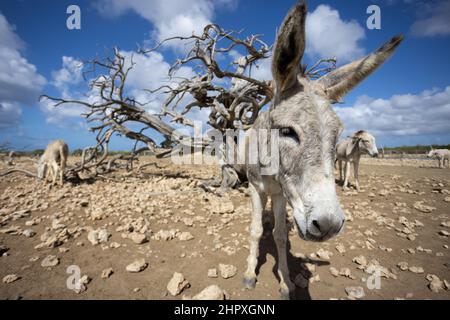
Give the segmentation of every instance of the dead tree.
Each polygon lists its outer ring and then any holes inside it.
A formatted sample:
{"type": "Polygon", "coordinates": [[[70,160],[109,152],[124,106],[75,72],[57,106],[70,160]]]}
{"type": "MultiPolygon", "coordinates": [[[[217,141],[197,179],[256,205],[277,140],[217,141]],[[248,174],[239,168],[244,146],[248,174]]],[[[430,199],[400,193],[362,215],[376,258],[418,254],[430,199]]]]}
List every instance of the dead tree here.
{"type": "MultiPolygon", "coordinates": [[[[90,130],[96,133],[96,145],[83,150],[81,163],[69,172],[77,173],[84,170],[94,168],[99,174],[110,169],[116,160],[108,158],[110,138],[115,134],[126,137],[136,142],[128,159],[132,162],[140,151],[150,149],[158,156],[164,156],[170,154],[172,146],[189,141],[190,145],[196,145],[191,137],[181,136],[170,123],[191,127],[193,123],[188,116],[194,108],[209,110],[209,125],[223,133],[228,129],[246,130],[254,123],[261,109],[270,102],[274,94],[271,79],[259,80],[252,76],[252,71],[271,55],[271,47],[261,40],[261,35],[253,35],[243,38],[241,32],[223,30],[218,24],[209,24],[203,30],[202,34],[185,37],[175,37],[164,40],[154,48],[138,50],[137,54],[148,54],[159,49],[169,41],[179,41],[189,48],[184,58],[176,60],[169,70],[168,83],[156,88],[145,89],[148,94],[157,96],[166,95],[160,112],[152,114],[145,109],[146,102],[137,100],[127,91],[127,78],[131,70],[136,66],[132,58],[124,57],[116,47],[112,56],[105,59],[94,59],[84,64],[84,75],[91,75],[89,82],[90,92],[96,92],[96,103],[86,100],[71,100],[43,95],[40,99],[48,99],[53,101],[56,107],[71,104],[81,105],[87,110],[83,115],[91,125],[90,130]],[[196,74],[190,78],[177,77],[177,71],[184,66],[190,67],[196,74]],[[149,136],[149,129],[163,135],[164,141],[159,145],[149,136]],[[142,127],[138,130],[134,129],[132,123],[137,123],[142,127]],[[138,149],[138,143],[145,144],[144,148],[138,149]]],[[[306,66],[301,66],[305,75],[316,77],[334,68],[335,59],[320,60],[312,69],[306,70],[306,66]],[[333,67],[319,68],[323,63],[331,63],[333,67]]],[[[207,145],[209,141],[203,141],[201,147],[207,145]]]]}
{"type": "Polygon", "coordinates": [[[165,40],[155,48],[143,52],[148,52],[156,49],[168,41],[181,41],[191,47],[185,57],[176,61],[169,70],[169,77],[175,76],[178,69],[183,66],[189,66],[197,73],[192,79],[185,79],[173,86],[165,85],[150,92],[161,92],[168,95],[163,104],[160,116],[167,116],[174,122],[192,126],[191,122],[187,121],[185,116],[190,112],[192,108],[206,109],[210,111],[208,124],[213,128],[223,132],[228,129],[246,129],[253,124],[260,110],[272,100],[273,92],[270,79],[260,80],[252,77],[252,69],[257,68],[262,61],[270,57],[271,47],[261,40],[261,35],[252,35],[244,39],[239,38],[242,32],[226,31],[216,24],[210,24],[205,27],[201,35],[193,35],[189,37],[174,37],[165,40]],[[220,64],[219,60],[227,60],[231,52],[240,54],[231,61],[220,64]],[[185,99],[189,94],[191,100],[186,105],[185,99]]]}

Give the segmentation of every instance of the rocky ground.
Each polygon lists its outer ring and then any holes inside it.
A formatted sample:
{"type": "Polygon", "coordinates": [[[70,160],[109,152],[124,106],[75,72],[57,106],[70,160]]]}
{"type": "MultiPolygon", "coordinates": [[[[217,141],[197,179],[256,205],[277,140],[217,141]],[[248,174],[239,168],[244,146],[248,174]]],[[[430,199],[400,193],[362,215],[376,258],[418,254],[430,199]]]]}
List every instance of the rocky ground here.
{"type": "MultiPolygon", "coordinates": [[[[146,167],[139,175],[123,172],[81,184],[50,188],[33,179],[17,173],[0,179],[0,299],[200,299],[204,298],[253,299],[278,299],[278,281],[276,277],[276,252],[270,230],[272,223],[269,211],[266,216],[266,231],[262,240],[258,281],[255,290],[244,290],[241,284],[246,265],[250,203],[245,189],[235,190],[224,197],[219,197],[200,188],[200,184],[217,176],[217,168],[213,166],[174,166],[168,160],[158,163],[164,168],[146,167]]],[[[426,161],[405,165],[398,160],[364,159],[361,177],[362,193],[338,191],[348,220],[343,234],[325,243],[311,243],[301,240],[291,227],[289,262],[291,276],[297,285],[296,299],[449,299],[450,261],[449,245],[450,219],[450,170],[434,168],[426,161]]],[[[7,167],[0,165],[0,171],[7,167]]]]}

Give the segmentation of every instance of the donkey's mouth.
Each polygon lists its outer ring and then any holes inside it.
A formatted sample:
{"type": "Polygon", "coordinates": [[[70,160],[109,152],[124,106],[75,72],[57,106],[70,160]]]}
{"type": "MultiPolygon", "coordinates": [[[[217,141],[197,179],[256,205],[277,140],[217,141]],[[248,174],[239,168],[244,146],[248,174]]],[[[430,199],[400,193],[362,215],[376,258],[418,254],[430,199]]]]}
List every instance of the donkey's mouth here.
{"type": "Polygon", "coordinates": [[[295,223],[298,233],[299,237],[303,240],[313,242],[322,242],[327,240],[330,238],[329,235],[331,231],[331,230],[327,233],[324,235],[319,237],[314,235],[308,231],[308,229],[307,228],[305,233],[302,232],[302,230],[296,220],[294,218],[295,223]]]}
{"type": "Polygon", "coordinates": [[[306,229],[306,232],[304,233],[303,234],[302,230],[296,220],[294,219],[298,234],[301,239],[306,241],[319,242],[323,241],[323,240],[326,236],[326,235],[323,237],[318,237],[312,234],[306,229]]]}

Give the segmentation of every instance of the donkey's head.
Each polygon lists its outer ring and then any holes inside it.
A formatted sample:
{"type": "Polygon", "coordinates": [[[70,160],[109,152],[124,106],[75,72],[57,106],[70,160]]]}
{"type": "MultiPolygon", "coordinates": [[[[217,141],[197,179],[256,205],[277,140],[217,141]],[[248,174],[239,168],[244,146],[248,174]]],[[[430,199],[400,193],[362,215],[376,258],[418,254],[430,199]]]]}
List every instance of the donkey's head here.
{"type": "Polygon", "coordinates": [[[294,216],[301,237],[307,240],[323,241],[337,234],[343,227],[345,218],[337,197],[333,172],[336,142],[343,128],[341,122],[330,105],[337,101],[360,82],[387,59],[402,40],[402,36],[395,37],[375,52],[359,60],[343,66],[314,81],[307,78],[300,67],[305,45],[305,21],[307,9],[303,1],[293,7],[286,17],[278,33],[273,55],[272,70],[275,86],[274,102],[269,112],[269,120],[271,129],[279,129],[280,134],[279,143],[280,164],[277,178],[288,201],[294,212],[294,216]]]}
{"type": "Polygon", "coordinates": [[[349,155],[352,153],[355,148],[359,149],[361,153],[366,153],[373,157],[378,157],[378,150],[376,144],[375,137],[366,131],[360,130],[351,135],[350,137],[352,140],[350,144],[349,143],[346,150],[346,154],[349,155]]]}
{"type": "Polygon", "coordinates": [[[47,173],[48,167],[46,163],[45,162],[42,157],[37,161],[36,165],[37,167],[37,177],[40,179],[44,179],[47,173]]]}
{"type": "Polygon", "coordinates": [[[436,150],[432,150],[434,149],[430,150],[428,154],[427,155],[428,158],[431,158],[436,156],[436,150]]]}

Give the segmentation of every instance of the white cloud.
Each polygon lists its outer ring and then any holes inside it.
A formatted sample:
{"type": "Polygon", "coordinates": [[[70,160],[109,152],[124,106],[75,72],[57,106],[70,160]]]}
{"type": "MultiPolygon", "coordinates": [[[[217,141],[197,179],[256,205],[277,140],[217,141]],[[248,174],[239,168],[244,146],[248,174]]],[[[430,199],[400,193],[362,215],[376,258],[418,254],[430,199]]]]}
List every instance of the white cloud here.
{"type": "Polygon", "coordinates": [[[439,134],[450,133],[450,85],[442,90],[435,89],[431,90],[426,90],[419,94],[401,94],[392,96],[390,99],[376,99],[365,96],[359,97],[352,107],[337,107],[335,110],[343,122],[346,129],[345,135],[361,129],[367,130],[379,136],[399,136],[418,135],[439,134]]]}
{"type": "Polygon", "coordinates": [[[10,25],[4,16],[0,12],[0,101],[4,106],[6,102],[11,104],[20,103],[33,103],[37,101],[40,91],[47,81],[43,76],[37,73],[37,69],[34,65],[29,63],[22,55],[20,51],[24,48],[24,44],[15,32],[14,26],[10,25]]]}
{"type": "Polygon", "coordinates": [[[52,72],[52,79],[53,77],[52,85],[61,90],[62,91],[67,90],[68,86],[80,83],[83,79],[82,72],[83,64],[81,61],[77,60],[72,57],[63,56],[62,61],[62,68],[56,71],[52,72]]]}
{"type": "MultiPolygon", "coordinates": [[[[96,7],[103,16],[110,17],[121,15],[129,11],[133,11],[154,25],[153,40],[160,41],[166,38],[176,36],[190,36],[193,32],[200,33],[205,25],[210,23],[214,16],[214,9],[217,7],[235,8],[237,0],[221,0],[217,1],[209,0],[152,0],[148,1],[136,0],[97,0],[96,7]]],[[[176,46],[180,44],[175,42],[171,44],[176,46]]]]}
{"type": "MultiPolygon", "coordinates": [[[[62,56],[62,68],[52,72],[52,79],[49,83],[59,92],[54,96],[68,100],[79,100],[91,102],[94,102],[97,96],[93,91],[86,93],[80,91],[79,85],[82,84],[83,78],[82,74],[83,64],[81,61],[69,56],[62,56]]],[[[87,110],[84,106],[76,104],[66,104],[55,107],[55,103],[48,99],[42,99],[40,102],[40,107],[46,118],[46,122],[60,127],[64,127],[83,126],[84,121],[81,117],[82,113],[87,110]]],[[[80,90],[85,90],[87,86],[82,85],[80,90]]]]}
{"type": "Polygon", "coordinates": [[[15,32],[15,28],[13,26],[9,24],[6,18],[0,12],[0,30],[2,31],[0,34],[0,46],[3,47],[8,47],[14,49],[22,49],[24,48],[24,44],[22,40],[19,38],[15,32]]]}
{"type": "Polygon", "coordinates": [[[444,36],[450,35],[450,0],[444,0],[439,3],[432,3],[427,7],[425,7],[422,9],[428,13],[428,17],[417,20],[412,26],[411,29],[412,34],[419,37],[423,37],[444,36]]]}
{"type": "Polygon", "coordinates": [[[365,30],[355,21],[345,21],[341,19],[338,11],[333,9],[327,5],[319,5],[316,9],[307,16],[306,23],[306,53],[313,58],[324,58],[337,57],[339,63],[348,62],[362,56],[365,52],[364,48],[360,46],[359,41],[365,38],[365,30]]]}
{"type": "MultiPolygon", "coordinates": [[[[128,96],[133,98],[141,104],[145,104],[144,108],[151,113],[157,113],[161,111],[162,104],[166,96],[163,94],[152,94],[144,89],[155,89],[165,84],[170,84],[172,87],[176,85],[176,79],[168,80],[168,73],[170,65],[160,53],[152,52],[145,54],[140,54],[128,51],[120,51],[120,54],[125,57],[125,70],[131,63],[132,60],[135,65],[128,73],[125,89],[128,96]]],[[[66,56],[62,58],[62,68],[52,73],[52,79],[51,83],[58,91],[59,97],[69,100],[79,100],[86,101],[90,103],[100,103],[98,92],[94,89],[86,93],[87,85],[82,84],[82,71],[79,67],[83,64],[75,58],[66,56]]],[[[47,122],[63,127],[70,125],[78,125],[82,122],[81,115],[87,110],[84,106],[73,104],[67,104],[54,108],[54,102],[45,99],[40,102],[41,109],[46,116],[47,122]]],[[[188,67],[182,67],[176,72],[176,77],[190,78],[194,76],[192,69],[188,67]]],[[[206,120],[207,116],[204,111],[199,111],[194,109],[190,116],[192,120],[206,120]]],[[[189,97],[183,102],[186,102],[189,97]]]]}
{"type": "Polygon", "coordinates": [[[269,81],[272,79],[272,73],[271,68],[272,58],[266,58],[268,59],[264,59],[254,66],[251,71],[251,76],[256,79],[262,81],[262,80],[269,81]]]}

